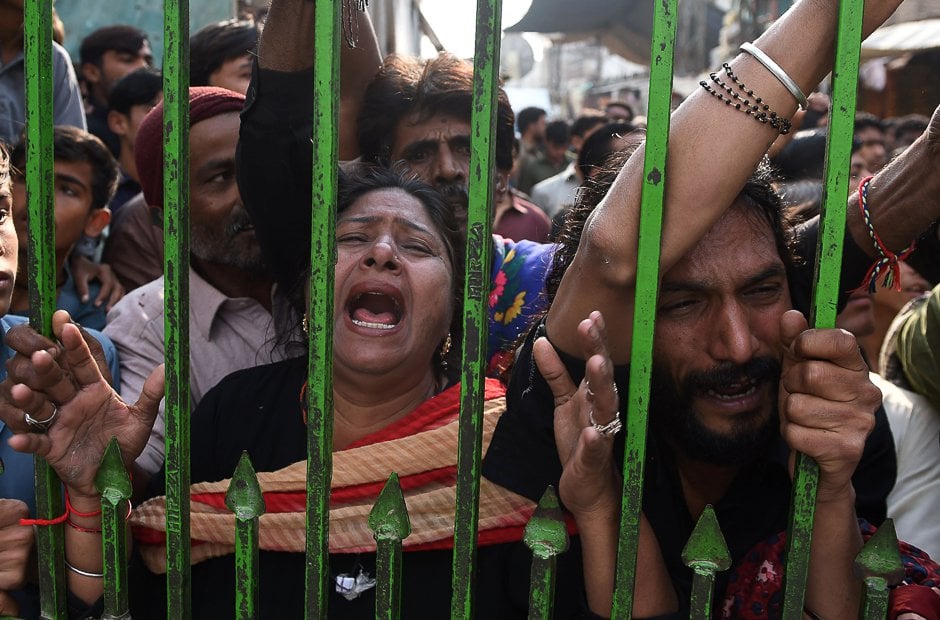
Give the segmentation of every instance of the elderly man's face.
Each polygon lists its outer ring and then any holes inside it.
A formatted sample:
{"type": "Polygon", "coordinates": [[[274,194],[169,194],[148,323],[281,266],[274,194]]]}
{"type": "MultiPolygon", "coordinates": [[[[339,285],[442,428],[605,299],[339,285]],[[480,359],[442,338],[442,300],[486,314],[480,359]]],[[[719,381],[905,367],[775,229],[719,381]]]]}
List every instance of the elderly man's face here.
{"type": "Polygon", "coordinates": [[[770,227],[756,214],[744,212],[747,207],[735,207],[727,212],[697,246],[663,276],[654,343],[653,417],[668,439],[691,458],[718,464],[737,464],[748,462],[770,434],[775,415],[781,351],[779,324],[781,315],[791,308],[785,266],[778,253],[770,227]]]}
{"type": "Polygon", "coordinates": [[[228,112],[200,121],[190,128],[190,205],[191,251],[194,257],[203,261],[233,267],[252,272],[261,272],[264,268],[261,251],[249,216],[244,206],[236,183],[235,168],[235,155],[241,118],[237,112],[228,112]]]}
{"type": "Polygon", "coordinates": [[[390,163],[402,162],[425,182],[445,191],[449,187],[458,187],[463,189],[467,188],[470,159],[470,125],[468,120],[445,114],[438,114],[422,120],[413,115],[399,120],[390,156],[390,163]]]}

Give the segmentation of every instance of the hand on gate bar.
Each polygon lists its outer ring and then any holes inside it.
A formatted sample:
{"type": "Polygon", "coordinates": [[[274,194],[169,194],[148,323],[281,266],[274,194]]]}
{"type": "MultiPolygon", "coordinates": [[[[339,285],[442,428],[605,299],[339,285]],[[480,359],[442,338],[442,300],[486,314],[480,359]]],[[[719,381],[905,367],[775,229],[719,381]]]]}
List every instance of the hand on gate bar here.
{"type": "Polygon", "coordinates": [[[875,413],[881,402],[881,393],[868,378],[868,370],[854,335],[841,329],[809,329],[805,318],[798,311],[790,310],[781,317],[782,343],[784,347],[779,394],[781,435],[792,450],[802,452],[812,457],[819,465],[820,473],[817,501],[822,502],[848,494],[852,494],[852,476],[862,455],[866,439],[875,425],[875,413]]]}
{"type": "Polygon", "coordinates": [[[48,347],[49,341],[35,335],[19,335],[11,345],[19,352],[8,364],[8,376],[0,388],[0,418],[17,433],[10,441],[10,446],[18,451],[38,454],[48,461],[74,498],[99,496],[94,481],[100,460],[110,439],[117,436],[125,463],[129,466],[145,447],[163,392],[163,366],[158,366],[149,377],[136,405],[125,403],[102,375],[99,361],[92,354],[79,326],[72,323],[67,312],[58,310],[53,318],[53,332],[60,342],[58,346],[48,347]],[[46,424],[43,429],[36,428],[36,421],[46,424]],[[35,423],[28,423],[27,412],[35,423]]]}

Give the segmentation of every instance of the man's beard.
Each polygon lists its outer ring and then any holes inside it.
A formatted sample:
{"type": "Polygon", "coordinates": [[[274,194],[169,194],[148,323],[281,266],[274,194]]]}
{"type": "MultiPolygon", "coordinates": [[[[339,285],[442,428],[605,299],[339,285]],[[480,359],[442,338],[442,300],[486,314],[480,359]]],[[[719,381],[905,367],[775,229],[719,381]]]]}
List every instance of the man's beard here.
{"type": "Polygon", "coordinates": [[[710,370],[691,373],[678,386],[666,374],[654,367],[652,379],[650,418],[652,426],[659,435],[689,458],[717,465],[732,466],[747,464],[765,452],[769,441],[774,435],[774,429],[778,421],[777,392],[780,375],[780,362],[773,357],[756,357],[743,364],[725,364],[710,370]],[[692,406],[696,394],[703,394],[709,390],[743,382],[752,382],[759,391],[770,385],[769,416],[763,407],[742,413],[733,421],[731,432],[718,432],[707,427],[692,406]]]}
{"type": "Polygon", "coordinates": [[[240,232],[251,226],[252,222],[247,212],[243,209],[234,209],[221,227],[205,227],[191,224],[191,254],[204,261],[232,267],[251,273],[265,273],[266,267],[259,244],[253,233],[249,235],[240,235],[240,232]]]}

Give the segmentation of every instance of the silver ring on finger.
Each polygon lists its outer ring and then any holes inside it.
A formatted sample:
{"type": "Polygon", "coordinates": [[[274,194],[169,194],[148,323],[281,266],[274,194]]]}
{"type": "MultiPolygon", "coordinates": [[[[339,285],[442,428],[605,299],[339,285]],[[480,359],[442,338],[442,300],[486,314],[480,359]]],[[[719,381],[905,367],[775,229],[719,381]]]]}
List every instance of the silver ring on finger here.
{"type": "Polygon", "coordinates": [[[585,378],[584,380],[586,392],[586,398],[591,401],[595,398],[595,394],[591,388],[589,380],[585,378]]]}
{"type": "Polygon", "coordinates": [[[53,412],[49,417],[43,420],[38,420],[29,413],[24,410],[24,420],[32,433],[45,434],[50,428],[57,416],[58,412],[58,408],[53,403],[53,412]]]}
{"type": "Polygon", "coordinates": [[[589,413],[589,420],[592,426],[592,428],[600,434],[606,436],[612,436],[617,434],[622,428],[622,423],[620,419],[620,414],[619,410],[615,412],[614,417],[611,421],[605,424],[599,424],[595,421],[593,407],[589,413]]]}

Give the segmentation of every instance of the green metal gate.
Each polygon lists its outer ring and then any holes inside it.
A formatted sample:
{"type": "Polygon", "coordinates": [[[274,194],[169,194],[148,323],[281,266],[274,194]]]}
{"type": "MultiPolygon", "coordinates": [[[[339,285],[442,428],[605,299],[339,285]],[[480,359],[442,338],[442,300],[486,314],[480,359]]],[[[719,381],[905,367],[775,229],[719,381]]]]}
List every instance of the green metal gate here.
{"type": "MultiPolygon", "coordinates": [[[[165,0],[164,121],[165,183],[167,551],[168,615],[174,619],[190,617],[189,481],[188,226],[188,0],[165,0]]],[[[482,410],[487,320],[486,281],[491,259],[490,215],[499,49],[501,0],[478,0],[477,12],[469,222],[465,281],[464,328],[456,525],[454,534],[452,618],[472,618],[482,431],[476,412],[482,410]]],[[[632,604],[645,447],[664,184],[651,172],[665,170],[676,21],[676,0],[656,1],[644,185],[624,476],[625,482],[613,616],[629,617],[632,604]]],[[[312,208],[313,218],[311,316],[315,318],[309,350],[309,386],[306,609],[308,618],[325,617],[329,591],[328,544],[332,432],[332,339],[334,210],[312,208]]],[[[26,23],[28,166],[27,175],[30,221],[30,301],[33,325],[49,336],[54,305],[52,161],[51,0],[26,0],[26,23]]],[[[841,6],[827,171],[827,189],[818,280],[814,302],[815,326],[834,326],[848,179],[835,171],[848,169],[858,67],[862,1],[844,1],[841,6]]],[[[341,2],[316,0],[317,50],[314,68],[313,204],[335,204],[337,185],[337,91],[341,2]]],[[[123,512],[131,489],[114,444],[98,477],[103,509],[106,618],[128,616],[123,512]]],[[[397,617],[401,571],[401,540],[410,530],[394,473],[369,520],[378,541],[378,589],[376,617],[397,617]]],[[[246,619],[256,615],[259,502],[253,470],[246,459],[238,466],[227,501],[237,518],[238,616],[246,619]]],[[[786,575],[784,618],[802,618],[815,497],[816,465],[800,457],[795,489],[786,575]]],[[[564,526],[554,516],[558,498],[548,492],[527,531],[526,540],[533,552],[531,617],[551,617],[554,557],[566,547],[564,526]]],[[[709,617],[714,574],[730,563],[711,511],[706,511],[688,545],[685,560],[695,573],[692,616],[709,617]]],[[[62,526],[39,528],[42,615],[46,618],[65,618],[62,526]]],[[[894,547],[893,528],[888,527],[859,556],[865,578],[865,618],[880,618],[886,614],[888,571],[869,558],[875,546],[894,547]]],[[[40,518],[62,514],[58,482],[48,467],[38,462],[36,484],[40,518]]]]}

